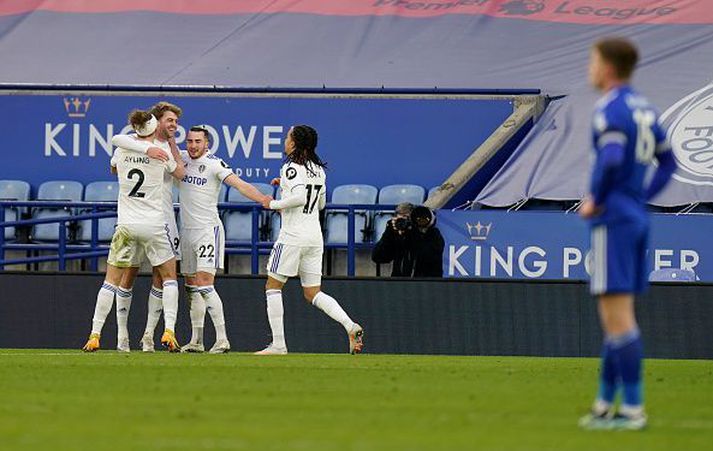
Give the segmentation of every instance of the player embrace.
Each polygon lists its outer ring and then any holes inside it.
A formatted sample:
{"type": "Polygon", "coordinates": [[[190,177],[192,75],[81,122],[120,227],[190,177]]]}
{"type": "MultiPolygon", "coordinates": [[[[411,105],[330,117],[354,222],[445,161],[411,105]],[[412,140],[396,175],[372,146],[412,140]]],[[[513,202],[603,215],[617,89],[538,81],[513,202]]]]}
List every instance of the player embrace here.
{"type": "Polygon", "coordinates": [[[677,167],[665,132],[659,124],[656,109],[628,84],[639,57],[637,50],[628,40],[612,38],[597,42],[592,49],[589,69],[590,81],[605,96],[597,103],[593,121],[593,143],[596,159],[591,179],[590,196],[581,204],[580,215],[590,221],[592,256],[591,293],[599,298],[599,314],[604,333],[599,391],[591,412],[580,420],[580,426],[587,429],[643,429],[648,421],[643,409],[642,386],[642,369],[643,347],[634,312],[634,295],[645,291],[648,273],[646,262],[649,228],[646,203],[662,190],[677,167]],[[656,159],[659,165],[649,184],[645,184],[646,170],[656,159]],[[622,389],[622,402],[617,412],[614,405],[618,389],[622,389]]]}
{"type": "Polygon", "coordinates": [[[325,165],[316,153],[318,138],[317,132],[308,125],[296,125],[289,130],[284,144],[287,162],[281,169],[280,178],[272,181],[279,184],[283,197],[279,200],[265,200],[263,207],[280,211],[282,222],[279,237],[272,250],[267,264],[268,278],[266,286],[267,313],[272,335],[272,343],[266,348],[256,353],[262,355],[287,354],[287,347],[284,333],[282,289],[288,278],[299,275],[303,289],[305,300],[321,310],[343,326],[348,335],[350,352],[354,354],[363,351],[363,328],[351,319],[334,298],[321,291],[323,240],[318,212],[326,206],[326,184],[325,165]]]}

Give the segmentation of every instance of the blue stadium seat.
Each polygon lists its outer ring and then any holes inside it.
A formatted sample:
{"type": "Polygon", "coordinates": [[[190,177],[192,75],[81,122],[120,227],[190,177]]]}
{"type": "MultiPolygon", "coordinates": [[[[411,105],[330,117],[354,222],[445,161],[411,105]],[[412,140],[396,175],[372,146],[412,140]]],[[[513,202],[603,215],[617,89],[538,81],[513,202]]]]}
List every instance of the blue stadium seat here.
{"type": "MultiPolygon", "coordinates": [[[[86,187],[84,195],[84,200],[88,202],[113,202],[117,201],[119,192],[119,186],[118,182],[112,181],[99,181],[90,183],[86,187]]],[[[102,218],[98,220],[98,240],[102,242],[110,241],[112,237],[117,219],[114,217],[110,218],[102,218]]],[[[79,223],[80,229],[77,237],[79,241],[86,242],[91,241],[91,220],[84,220],[79,223]]],[[[91,209],[87,210],[83,210],[82,213],[91,212],[91,209]]]]}
{"type": "MultiPolygon", "coordinates": [[[[366,205],[372,205],[376,203],[377,195],[378,191],[376,187],[369,185],[363,185],[353,184],[338,186],[333,190],[331,203],[353,205],[359,204],[366,205]]],[[[346,244],[348,239],[348,216],[347,212],[335,211],[330,211],[325,218],[326,223],[325,225],[326,231],[325,242],[328,244],[346,244]]],[[[355,211],[355,222],[354,239],[355,243],[363,243],[365,240],[365,231],[367,230],[368,220],[371,216],[371,212],[361,211],[355,211]]]]}
{"type": "MultiPolygon", "coordinates": [[[[0,180],[0,200],[11,200],[24,201],[29,200],[30,192],[30,186],[28,182],[17,180],[0,180]]],[[[24,208],[7,208],[5,211],[5,221],[14,221],[18,219],[20,213],[21,213],[27,210],[24,208]]],[[[4,237],[7,241],[16,238],[16,232],[15,227],[5,227],[4,237]]]]}
{"type": "MultiPolygon", "coordinates": [[[[72,181],[48,181],[40,185],[37,196],[37,200],[61,200],[69,202],[79,202],[82,198],[83,186],[80,182],[72,181]]],[[[32,240],[40,241],[57,241],[59,237],[59,223],[35,224],[31,233],[32,240]]],[[[39,208],[34,210],[32,215],[34,219],[44,219],[52,217],[66,216],[73,214],[74,209],[70,208],[39,208]]],[[[70,224],[67,222],[67,238],[69,239],[70,224]]]]}
{"type": "MultiPolygon", "coordinates": [[[[229,210],[225,212],[223,220],[225,229],[226,240],[233,241],[252,241],[252,212],[248,211],[243,212],[233,210],[229,210]]],[[[228,192],[228,202],[244,204],[253,204],[254,202],[244,196],[236,189],[231,187],[228,192]]],[[[264,194],[272,196],[274,192],[273,186],[265,183],[254,183],[255,187],[264,194]]]]}
{"type": "Polygon", "coordinates": [[[693,270],[687,270],[676,268],[664,268],[653,271],[649,274],[649,281],[654,282],[695,282],[698,278],[693,270]]]}
{"type": "Polygon", "coordinates": [[[404,202],[409,202],[415,205],[419,205],[424,201],[425,191],[423,187],[416,185],[400,184],[402,185],[391,185],[383,187],[379,192],[378,203],[381,204],[398,204],[404,202]]]}
{"type": "MultiPolygon", "coordinates": [[[[398,204],[404,202],[408,202],[419,206],[424,200],[425,191],[423,187],[416,185],[390,185],[382,188],[379,193],[379,204],[398,204]]],[[[379,240],[386,228],[388,220],[392,218],[393,210],[386,212],[377,212],[375,216],[374,227],[374,234],[375,240],[379,240]]]]}

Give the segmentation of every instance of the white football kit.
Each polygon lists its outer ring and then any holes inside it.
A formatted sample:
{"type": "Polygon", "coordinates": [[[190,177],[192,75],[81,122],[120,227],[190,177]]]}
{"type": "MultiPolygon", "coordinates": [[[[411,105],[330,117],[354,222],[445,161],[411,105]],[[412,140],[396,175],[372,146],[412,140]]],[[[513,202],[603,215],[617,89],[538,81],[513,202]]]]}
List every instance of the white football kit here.
{"type": "MultiPolygon", "coordinates": [[[[169,173],[165,173],[163,180],[163,197],[161,209],[163,210],[165,217],[164,222],[166,223],[173,252],[177,260],[181,260],[179,231],[177,226],[175,212],[173,206],[173,197],[174,177],[169,173]]],[[[145,155],[147,149],[152,146],[160,148],[166,152],[173,161],[173,158],[169,143],[156,139],[151,143],[135,139],[134,135],[115,135],[112,139],[112,144],[127,151],[133,151],[145,155]]],[[[131,266],[139,266],[144,257],[140,252],[135,255],[135,260],[131,266]]],[[[111,159],[111,165],[116,166],[114,158],[111,159]]]]}
{"type": "Polygon", "coordinates": [[[181,253],[183,257],[181,268],[184,275],[192,275],[199,271],[215,274],[216,270],[224,268],[224,257],[225,241],[223,225],[220,219],[217,208],[218,198],[223,181],[233,173],[230,167],[219,158],[209,153],[205,153],[201,158],[192,159],[187,152],[181,152],[186,174],[180,183],[180,193],[181,207],[180,211],[181,225],[181,253]]]}
{"type": "Polygon", "coordinates": [[[164,175],[174,171],[177,164],[169,152],[169,162],[162,162],[123,148],[117,148],[112,159],[112,165],[116,166],[119,184],[118,211],[117,225],[111,243],[108,263],[118,267],[134,266],[137,256],[145,254],[152,266],[157,266],[175,257],[163,210],[164,190],[164,175]]]}
{"type": "Polygon", "coordinates": [[[323,247],[323,237],[318,213],[326,204],[326,178],[323,168],[309,163],[305,166],[290,162],[281,168],[280,177],[281,200],[271,201],[270,207],[280,210],[282,223],[280,233],[270,255],[267,265],[268,275],[284,283],[289,277],[300,275],[302,287],[317,286],[321,284],[323,247]]]}

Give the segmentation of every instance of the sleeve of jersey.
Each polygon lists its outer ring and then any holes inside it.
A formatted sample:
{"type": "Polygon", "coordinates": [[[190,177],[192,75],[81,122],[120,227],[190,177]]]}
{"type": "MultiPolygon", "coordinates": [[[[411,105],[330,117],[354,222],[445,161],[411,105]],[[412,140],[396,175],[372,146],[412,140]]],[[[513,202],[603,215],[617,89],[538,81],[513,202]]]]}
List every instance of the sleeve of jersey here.
{"type": "Polygon", "coordinates": [[[305,184],[306,174],[303,166],[288,166],[284,172],[283,198],[279,200],[274,200],[270,202],[270,209],[281,209],[298,207],[306,205],[307,200],[307,194],[305,184]]]}
{"type": "Polygon", "coordinates": [[[114,135],[112,138],[112,145],[116,147],[120,147],[127,150],[143,153],[145,154],[151,145],[148,141],[139,141],[128,135],[114,135]]]}
{"type": "Polygon", "coordinates": [[[177,164],[175,160],[171,159],[163,163],[165,167],[165,168],[168,173],[172,173],[176,170],[177,166],[177,164]]]}
{"type": "Polygon", "coordinates": [[[649,201],[661,192],[668,183],[675,171],[677,166],[665,131],[661,125],[659,124],[653,129],[657,142],[655,152],[655,157],[658,162],[657,168],[647,189],[646,196],[647,201],[649,201]]]}
{"type": "Polygon", "coordinates": [[[233,174],[233,172],[229,165],[221,159],[216,160],[215,167],[215,171],[216,177],[222,182],[229,176],[233,174]]]}
{"type": "Polygon", "coordinates": [[[595,126],[599,135],[596,145],[598,150],[592,175],[590,191],[592,195],[595,205],[602,205],[605,201],[607,196],[613,187],[617,171],[624,159],[627,137],[616,125],[616,123],[601,112],[599,117],[595,117],[595,126]]]}

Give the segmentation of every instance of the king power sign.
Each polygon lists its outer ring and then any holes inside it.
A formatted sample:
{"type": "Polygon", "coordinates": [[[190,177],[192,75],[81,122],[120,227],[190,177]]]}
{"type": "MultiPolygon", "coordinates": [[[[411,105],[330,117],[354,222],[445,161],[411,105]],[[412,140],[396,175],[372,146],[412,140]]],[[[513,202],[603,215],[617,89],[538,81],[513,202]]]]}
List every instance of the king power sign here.
{"type": "MultiPolygon", "coordinates": [[[[588,280],[590,274],[591,254],[589,247],[589,230],[587,224],[575,214],[555,212],[455,211],[440,210],[438,214],[438,225],[445,239],[443,269],[445,277],[470,278],[556,279],[588,280]]],[[[649,270],[668,268],[692,269],[702,281],[713,281],[713,236],[700,232],[708,228],[711,218],[705,215],[692,215],[682,216],[658,214],[652,215],[650,242],[648,253],[649,270]]]]}

